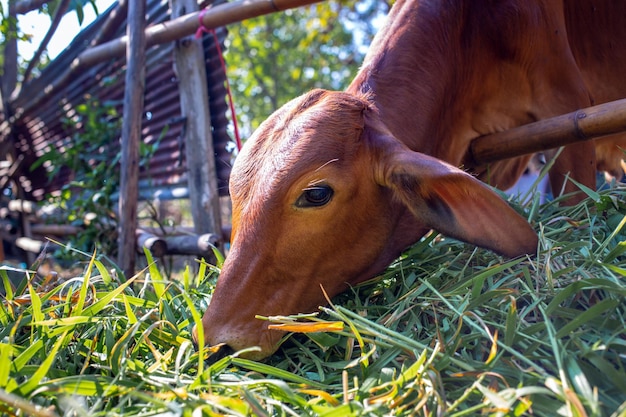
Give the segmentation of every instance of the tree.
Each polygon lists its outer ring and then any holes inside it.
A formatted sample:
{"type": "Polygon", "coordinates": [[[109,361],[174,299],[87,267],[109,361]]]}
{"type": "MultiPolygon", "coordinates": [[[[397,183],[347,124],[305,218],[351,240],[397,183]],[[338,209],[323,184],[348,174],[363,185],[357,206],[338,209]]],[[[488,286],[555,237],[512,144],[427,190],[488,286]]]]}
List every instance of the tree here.
{"type": "Polygon", "coordinates": [[[86,4],[90,3],[98,15],[98,10],[94,0],[9,0],[0,4],[0,109],[4,114],[5,120],[11,116],[8,101],[11,96],[21,84],[27,82],[32,76],[35,70],[48,63],[46,51],[50,40],[58,28],[60,20],[66,13],[75,11],[80,24],[83,19],[83,9],[86,4]],[[33,11],[50,16],[51,24],[33,57],[27,60],[19,56],[17,46],[18,40],[28,41],[28,35],[21,32],[18,23],[18,15],[23,15],[33,11]]]}
{"type": "Polygon", "coordinates": [[[352,0],[348,2],[331,0],[310,6],[248,20],[229,27],[230,33],[226,56],[233,93],[238,111],[238,119],[242,124],[242,136],[247,137],[268,116],[287,101],[315,87],[339,90],[344,89],[356,73],[375,31],[374,21],[388,12],[389,3],[371,0],[352,0]]]}

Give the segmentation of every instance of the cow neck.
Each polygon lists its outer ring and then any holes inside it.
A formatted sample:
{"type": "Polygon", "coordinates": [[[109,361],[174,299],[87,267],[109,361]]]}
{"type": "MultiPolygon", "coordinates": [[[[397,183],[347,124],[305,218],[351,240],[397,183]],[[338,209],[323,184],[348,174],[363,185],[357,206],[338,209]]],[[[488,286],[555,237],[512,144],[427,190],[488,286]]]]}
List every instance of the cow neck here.
{"type": "MultiPolygon", "coordinates": [[[[449,19],[441,19],[441,13],[434,10],[417,11],[418,3],[409,1],[395,8],[389,16],[385,25],[378,33],[372,44],[361,69],[347,91],[353,93],[367,93],[371,95],[381,115],[383,121],[394,136],[414,150],[447,160],[450,151],[441,148],[442,137],[450,137],[454,125],[452,103],[448,102],[450,85],[456,84],[453,61],[455,48],[447,43],[452,38],[447,31],[451,29],[440,23],[449,19]]],[[[454,163],[459,161],[448,161],[454,163]]]]}

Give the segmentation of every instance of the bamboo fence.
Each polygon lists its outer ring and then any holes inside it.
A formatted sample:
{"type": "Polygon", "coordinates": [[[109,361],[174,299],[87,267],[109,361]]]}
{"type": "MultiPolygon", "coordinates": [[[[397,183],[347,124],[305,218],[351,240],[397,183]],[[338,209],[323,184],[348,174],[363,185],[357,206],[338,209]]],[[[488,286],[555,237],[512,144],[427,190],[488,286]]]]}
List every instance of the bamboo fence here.
{"type": "Polygon", "coordinates": [[[577,142],[626,131],[626,99],[614,101],[578,110],[574,112],[514,128],[475,139],[471,145],[471,154],[476,164],[482,164],[513,157],[554,148],[577,142]]]}

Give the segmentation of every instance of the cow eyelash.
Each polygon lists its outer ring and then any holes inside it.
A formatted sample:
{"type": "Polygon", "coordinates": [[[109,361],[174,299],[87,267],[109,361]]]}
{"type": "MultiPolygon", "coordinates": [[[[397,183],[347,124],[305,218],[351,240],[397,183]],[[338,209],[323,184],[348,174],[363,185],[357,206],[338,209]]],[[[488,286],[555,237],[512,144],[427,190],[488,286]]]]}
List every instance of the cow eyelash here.
{"type": "Polygon", "coordinates": [[[334,190],[330,186],[326,185],[316,185],[318,186],[313,186],[303,189],[302,193],[296,201],[295,206],[299,208],[321,207],[329,203],[333,196],[334,190]]]}

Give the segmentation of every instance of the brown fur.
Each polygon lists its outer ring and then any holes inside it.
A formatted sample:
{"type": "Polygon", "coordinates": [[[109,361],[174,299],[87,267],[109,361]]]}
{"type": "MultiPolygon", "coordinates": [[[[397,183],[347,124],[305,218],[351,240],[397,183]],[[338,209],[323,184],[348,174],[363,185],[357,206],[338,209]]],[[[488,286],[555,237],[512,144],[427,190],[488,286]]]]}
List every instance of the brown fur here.
{"type": "MultiPolygon", "coordinates": [[[[626,44],[626,3],[618,1],[570,1],[564,5],[558,1],[522,2],[518,0],[498,1],[400,1],[393,8],[388,22],[373,44],[363,67],[349,88],[351,92],[372,90],[387,125],[394,135],[413,149],[432,155],[477,174],[483,180],[504,190],[513,185],[526,167],[529,155],[484,166],[474,166],[467,154],[470,141],[477,137],[604,102],[626,97],[626,55],[620,45],[626,44]],[[409,110],[413,117],[405,116],[409,110]]],[[[561,190],[564,177],[568,175],[586,185],[594,187],[596,161],[593,143],[581,143],[566,148],[553,170],[551,181],[555,190],[561,190]]],[[[597,167],[621,174],[622,148],[626,147],[626,134],[609,139],[596,139],[597,167]]],[[[576,191],[576,187],[570,183],[565,188],[567,192],[576,191]]]]}
{"type": "MultiPolygon", "coordinates": [[[[210,304],[203,318],[204,339],[209,344],[226,343],[236,350],[257,345],[261,350],[246,355],[259,360],[275,351],[283,333],[268,330],[265,322],[255,319],[255,315],[281,315],[312,311],[325,302],[320,286],[331,296],[382,271],[402,250],[422,237],[430,229],[513,257],[536,252],[537,238],[530,226],[492,191],[457,166],[474,173],[482,179],[505,189],[524,171],[529,155],[485,166],[474,166],[466,155],[472,138],[578,109],[611,97],[612,91],[601,80],[615,82],[620,93],[626,93],[626,82],[617,69],[626,67],[621,47],[625,42],[626,1],[601,1],[591,10],[591,0],[566,2],[552,1],[493,0],[439,1],[397,0],[386,24],[376,37],[361,70],[346,92],[313,91],[293,100],[266,120],[250,139],[236,161],[230,181],[233,206],[233,241],[210,304]],[[329,202],[316,208],[297,205],[310,187],[327,186],[335,192],[329,202]],[[609,35],[594,32],[585,38],[590,21],[609,35]],[[598,41],[602,49],[614,46],[612,52],[600,52],[591,47],[598,41]],[[609,24],[606,20],[620,19],[619,25],[609,24]]],[[[598,142],[597,160],[593,141],[566,147],[550,175],[554,189],[560,189],[566,174],[592,188],[597,167],[614,166],[615,144],[606,140],[598,142]]],[[[568,182],[565,191],[574,191],[568,182]]]]}

